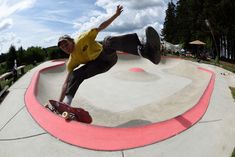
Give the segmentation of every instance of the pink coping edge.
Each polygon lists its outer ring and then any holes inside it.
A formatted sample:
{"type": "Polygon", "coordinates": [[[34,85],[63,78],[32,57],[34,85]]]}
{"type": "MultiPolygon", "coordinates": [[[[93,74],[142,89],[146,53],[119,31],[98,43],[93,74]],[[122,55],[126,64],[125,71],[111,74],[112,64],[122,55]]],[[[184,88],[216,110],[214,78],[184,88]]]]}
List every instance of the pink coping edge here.
{"type": "Polygon", "coordinates": [[[155,143],[166,139],[176,135],[189,128],[193,125],[200,120],[205,113],[209,104],[211,95],[213,91],[215,79],[215,74],[211,71],[203,68],[199,68],[199,69],[211,74],[211,77],[208,85],[200,99],[198,103],[190,109],[181,115],[174,118],[168,120],[147,125],[128,128],[115,128],[98,126],[85,124],[72,121],[68,123],[62,118],[52,113],[46,109],[38,102],[37,97],[37,87],[41,72],[48,70],[57,66],[63,66],[64,64],[59,63],[59,64],[48,67],[41,70],[35,73],[29,86],[25,94],[25,103],[29,112],[35,121],[45,130],[53,136],[67,143],[81,147],[90,149],[112,151],[121,150],[139,147],[155,143]]]}

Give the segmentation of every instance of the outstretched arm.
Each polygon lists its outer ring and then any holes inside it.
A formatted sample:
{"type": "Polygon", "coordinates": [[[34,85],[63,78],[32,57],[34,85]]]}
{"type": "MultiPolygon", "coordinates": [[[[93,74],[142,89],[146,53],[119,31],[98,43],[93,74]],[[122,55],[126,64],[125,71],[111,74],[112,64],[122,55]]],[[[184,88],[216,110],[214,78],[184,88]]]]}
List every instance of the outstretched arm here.
{"type": "Polygon", "coordinates": [[[99,31],[101,31],[106,28],[120,15],[123,10],[123,6],[118,5],[116,11],[116,12],[112,17],[105,21],[101,24],[100,25],[97,29],[99,31]]]}

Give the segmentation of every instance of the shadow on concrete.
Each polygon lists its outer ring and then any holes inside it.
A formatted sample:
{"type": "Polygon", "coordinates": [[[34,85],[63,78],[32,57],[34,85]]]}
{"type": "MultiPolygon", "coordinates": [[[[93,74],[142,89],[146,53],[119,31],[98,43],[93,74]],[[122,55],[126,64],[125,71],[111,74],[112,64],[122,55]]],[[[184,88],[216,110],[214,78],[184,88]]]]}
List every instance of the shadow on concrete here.
{"type": "Polygon", "coordinates": [[[145,125],[153,123],[150,121],[138,119],[136,120],[132,120],[117,126],[116,127],[118,128],[131,127],[145,125]]]}
{"type": "Polygon", "coordinates": [[[182,116],[180,115],[181,116],[177,116],[175,119],[180,123],[186,128],[190,128],[188,127],[192,126],[192,123],[188,120],[182,116]]]}
{"type": "Polygon", "coordinates": [[[123,54],[125,55],[121,54],[118,54],[118,59],[121,60],[138,60],[142,58],[139,56],[134,55],[130,54],[125,54],[127,55],[123,54]]]}

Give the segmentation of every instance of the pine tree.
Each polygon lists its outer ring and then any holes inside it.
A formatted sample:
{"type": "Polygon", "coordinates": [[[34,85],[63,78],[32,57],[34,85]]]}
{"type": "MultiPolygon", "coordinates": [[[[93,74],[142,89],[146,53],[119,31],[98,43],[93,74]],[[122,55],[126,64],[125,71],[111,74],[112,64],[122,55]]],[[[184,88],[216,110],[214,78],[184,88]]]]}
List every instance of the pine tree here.
{"type": "Polygon", "coordinates": [[[193,22],[192,16],[191,18],[190,15],[190,8],[189,8],[191,1],[189,0],[180,0],[177,2],[176,11],[176,24],[175,22],[176,30],[176,37],[175,41],[184,45],[185,45],[186,48],[191,39],[191,33],[193,22]]]}
{"type": "Polygon", "coordinates": [[[189,42],[197,39],[201,40],[207,43],[206,47],[212,50],[214,58],[216,55],[218,61],[220,56],[221,57],[231,60],[235,62],[235,20],[233,19],[235,16],[235,1],[231,0],[179,0],[175,6],[171,1],[168,5],[168,9],[166,11],[166,16],[162,33],[164,39],[170,42],[183,44],[186,49],[190,47],[189,42]],[[210,28],[205,23],[206,19],[210,22],[210,28]]]}
{"type": "Polygon", "coordinates": [[[18,66],[26,63],[25,60],[25,55],[26,51],[24,50],[22,46],[17,50],[17,56],[18,66]]]}
{"type": "Polygon", "coordinates": [[[174,38],[175,40],[175,5],[172,1],[168,3],[168,9],[166,11],[166,15],[163,29],[162,30],[162,36],[165,38],[163,39],[169,42],[173,43],[175,42],[174,38]]]}
{"type": "Polygon", "coordinates": [[[12,70],[14,67],[14,61],[17,59],[16,50],[15,46],[11,45],[10,49],[9,47],[9,52],[7,54],[7,62],[6,60],[7,64],[7,68],[8,70],[12,70]]]}

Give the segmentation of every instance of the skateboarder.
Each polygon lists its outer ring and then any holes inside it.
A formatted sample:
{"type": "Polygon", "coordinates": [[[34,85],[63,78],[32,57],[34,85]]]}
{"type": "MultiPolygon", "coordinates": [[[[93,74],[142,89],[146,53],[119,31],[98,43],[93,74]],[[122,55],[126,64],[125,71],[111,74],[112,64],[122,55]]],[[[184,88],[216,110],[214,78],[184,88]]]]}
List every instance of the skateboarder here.
{"type": "Polygon", "coordinates": [[[66,53],[70,55],[67,64],[67,69],[68,73],[64,82],[59,100],[60,102],[64,102],[70,105],[75,94],[77,90],[80,85],[84,80],[107,71],[116,64],[117,60],[117,56],[116,51],[120,51],[132,54],[141,56],[151,61],[152,63],[157,64],[159,63],[161,58],[160,51],[160,41],[158,33],[151,27],[146,28],[146,43],[141,43],[136,33],[119,36],[109,36],[105,38],[101,44],[95,41],[95,39],[98,33],[106,28],[121,14],[123,10],[122,6],[118,5],[114,14],[107,20],[102,23],[96,28],[91,29],[83,33],[79,36],[74,39],[67,35],[60,37],[58,43],[58,47],[66,53]],[[80,64],[84,64],[83,66],[79,67],[80,64]]]}

